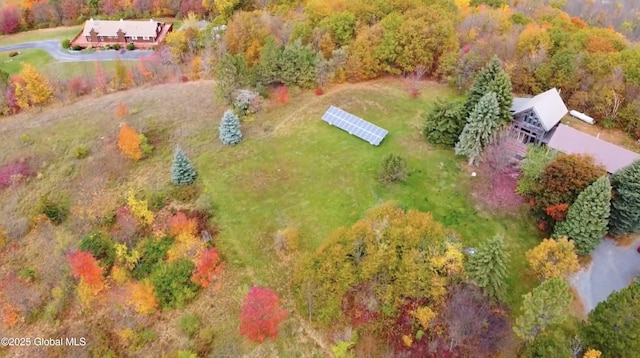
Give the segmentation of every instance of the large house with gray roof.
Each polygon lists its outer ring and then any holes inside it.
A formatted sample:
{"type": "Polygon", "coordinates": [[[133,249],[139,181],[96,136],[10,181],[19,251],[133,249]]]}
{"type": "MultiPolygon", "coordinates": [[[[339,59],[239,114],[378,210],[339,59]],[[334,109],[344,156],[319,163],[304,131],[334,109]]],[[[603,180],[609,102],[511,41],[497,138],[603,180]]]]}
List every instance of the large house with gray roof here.
{"type": "Polygon", "coordinates": [[[530,98],[514,98],[511,109],[514,118],[511,129],[511,133],[515,143],[512,147],[517,158],[522,158],[525,152],[524,145],[531,143],[541,144],[567,154],[586,154],[592,156],[596,162],[603,165],[611,175],[620,169],[640,159],[640,154],[631,151],[563,124],[560,124],[561,119],[567,114],[568,110],[557,89],[553,88],[530,98]]]}

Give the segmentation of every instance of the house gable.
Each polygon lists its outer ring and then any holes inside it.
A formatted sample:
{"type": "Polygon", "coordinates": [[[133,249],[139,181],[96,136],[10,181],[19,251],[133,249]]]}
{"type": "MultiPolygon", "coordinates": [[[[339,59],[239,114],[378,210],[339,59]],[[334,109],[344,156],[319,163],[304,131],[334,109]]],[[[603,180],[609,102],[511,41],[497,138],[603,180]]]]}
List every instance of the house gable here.
{"type": "Polygon", "coordinates": [[[526,111],[531,111],[535,112],[537,119],[546,133],[547,132],[557,125],[560,121],[568,112],[568,110],[556,88],[553,88],[545,92],[539,94],[532,98],[514,98],[511,110],[514,114],[514,116],[526,111]]]}

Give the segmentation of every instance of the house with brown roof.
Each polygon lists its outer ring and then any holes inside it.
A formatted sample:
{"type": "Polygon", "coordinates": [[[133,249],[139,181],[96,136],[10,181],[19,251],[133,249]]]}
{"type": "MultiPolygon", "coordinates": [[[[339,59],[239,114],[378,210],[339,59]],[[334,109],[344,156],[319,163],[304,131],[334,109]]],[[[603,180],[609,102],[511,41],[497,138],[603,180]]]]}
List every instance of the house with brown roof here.
{"type": "Polygon", "coordinates": [[[515,152],[516,157],[523,157],[525,152],[524,145],[531,143],[541,144],[567,154],[584,154],[592,156],[596,162],[603,165],[611,175],[620,169],[640,159],[640,154],[631,151],[563,124],[560,124],[561,119],[567,114],[568,110],[557,89],[553,88],[531,98],[514,98],[511,110],[514,117],[511,129],[512,138],[516,139],[510,149],[515,152]]]}
{"type": "Polygon", "coordinates": [[[167,24],[151,19],[147,21],[131,20],[125,20],[121,19],[117,21],[92,19],[87,20],[81,33],[72,41],[72,45],[78,45],[85,47],[89,45],[94,46],[110,45],[117,44],[124,45],[132,43],[138,47],[149,47],[157,44],[161,41],[166,33],[172,30],[172,23],[167,24]]]}

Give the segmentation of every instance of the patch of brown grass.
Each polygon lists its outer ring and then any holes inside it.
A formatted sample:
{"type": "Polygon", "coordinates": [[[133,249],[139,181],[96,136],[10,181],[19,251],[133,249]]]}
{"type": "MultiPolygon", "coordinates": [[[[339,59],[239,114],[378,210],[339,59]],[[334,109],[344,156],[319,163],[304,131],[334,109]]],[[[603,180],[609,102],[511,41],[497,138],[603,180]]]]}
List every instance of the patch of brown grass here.
{"type": "Polygon", "coordinates": [[[615,238],[611,237],[613,240],[616,246],[623,247],[629,247],[635,243],[638,239],[638,235],[634,235],[628,234],[615,238]]]}

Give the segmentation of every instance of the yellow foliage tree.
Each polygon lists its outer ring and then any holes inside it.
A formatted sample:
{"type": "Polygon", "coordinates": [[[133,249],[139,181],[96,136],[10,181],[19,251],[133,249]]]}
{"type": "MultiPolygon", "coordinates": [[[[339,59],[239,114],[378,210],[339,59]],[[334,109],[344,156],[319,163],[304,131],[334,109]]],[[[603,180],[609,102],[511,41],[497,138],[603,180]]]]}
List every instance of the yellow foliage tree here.
{"type": "Polygon", "coordinates": [[[190,74],[189,76],[191,80],[199,80],[201,77],[203,70],[203,66],[202,59],[200,56],[196,56],[191,60],[190,67],[190,74]]]}
{"type": "Polygon", "coordinates": [[[122,90],[131,87],[133,82],[131,74],[129,68],[119,59],[114,60],[114,75],[112,81],[112,85],[113,89],[118,90],[122,90]]]}
{"type": "Polygon", "coordinates": [[[590,349],[584,354],[583,358],[601,358],[602,356],[602,352],[599,351],[594,349],[590,349]]]}
{"type": "Polygon", "coordinates": [[[172,59],[176,63],[182,63],[188,51],[188,40],[185,31],[174,31],[167,34],[165,38],[165,42],[167,46],[172,59]]]}
{"type": "Polygon", "coordinates": [[[154,289],[153,285],[149,282],[137,282],[132,284],[130,288],[130,297],[127,303],[135,308],[136,312],[140,314],[147,315],[152,313],[156,311],[158,307],[158,303],[156,297],[154,293],[154,289]]]}
{"type": "Polygon", "coordinates": [[[124,267],[118,264],[115,264],[111,269],[111,275],[110,273],[111,278],[116,284],[121,285],[122,285],[127,282],[130,278],[128,270],[124,267]]]}
{"type": "Polygon", "coordinates": [[[531,250],[527,251],[525,255],[533,274],[541,280],[546,280],[555,277],[562,277],[578,270],[579,268],[578,258],[575,250],[573,241],[569,241],[566,237],[562,237],[556,240],[552,239],[545,239],[537,246],[531,250]]]}
{"type": "Polygon", "coordinates": [[[32,65],[23,63],[20,71],[18,75],[19,79],[15,84],[15,94],[17,103],[19,107],[25,109],[34,106],[46,104],[53,98],[53,92],[51,86],[44,76],[37,72],[37,71],[32,65]]]}
{"type": "Polygon", "coordinates": [[[429,307],[419,307],[410,313],[418,320],[422,328],[425,332],[429,327],[430,322],[438,315],[429,307]]]}
{"type": "Polygon", "coordinates": [[[240,0],[216,0],[215,2],[214,0],[214,5],[217,11],[223,18],[228,19],[233,13],[236,7],[240,2],[240,0]]]}
{"type": "Polygon", "coordinates": [[[154,218],[154,214],[148,209],[148,205],[146,201],[137,199],[132,189],[127,194],[127,204],[130,209],[132,214],[142,223],[149,226],[153,224],[154,218]]]}
{"type": "Polygon", "coordinates": [[[134,250],[129,251],[128,247],[124,244],[116,243],[114,246],[115,249],[117,262],[123,266],[128,270],[133,270],[133,269],[141,258],[141,255],[138,250],[132,249],[134,250]]]}
{"type": "Polygon", "coordinates": [[[134,128],[130,126],[126,123],[121,125],[119,134],[118,139],[118,146],[122,153],[126,156],[132,159],[137,160],[141,159],[143,155],[142,148],[142,141],[141,137],[134,128]]]}
{"type": "Polygon", "coordinates": [[[83,279],[81,279],[77,287],[77,292],[78,298],[81,304],[86,308],[91,302],[95,300],[98,295],[107,287],[106,282],[102,281],[96,284],[89,284],[83,279]]]}

